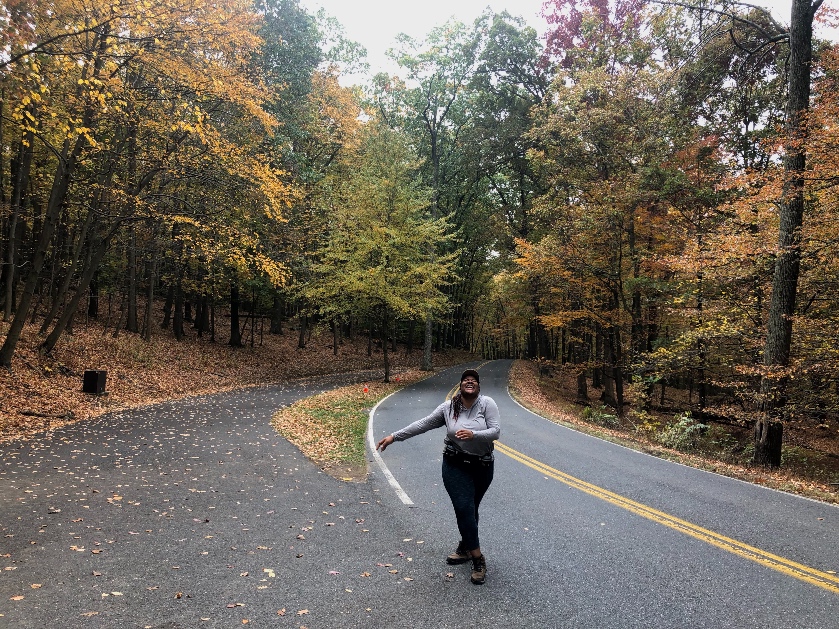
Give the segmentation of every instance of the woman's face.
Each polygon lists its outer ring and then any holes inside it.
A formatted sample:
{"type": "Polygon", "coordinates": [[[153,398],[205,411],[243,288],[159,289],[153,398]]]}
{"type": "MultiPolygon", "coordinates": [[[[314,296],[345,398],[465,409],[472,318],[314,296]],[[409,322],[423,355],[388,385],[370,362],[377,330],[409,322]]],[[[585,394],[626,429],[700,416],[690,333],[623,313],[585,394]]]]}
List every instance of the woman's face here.
{"type": "Polygon", "coordinates": [[[480,387],[478,382],[474,378],[470,377],[467,377],[462,380],[460,384],[460,388],[462,393],[468,396],[475,395],[479,392],[480,387]]]}

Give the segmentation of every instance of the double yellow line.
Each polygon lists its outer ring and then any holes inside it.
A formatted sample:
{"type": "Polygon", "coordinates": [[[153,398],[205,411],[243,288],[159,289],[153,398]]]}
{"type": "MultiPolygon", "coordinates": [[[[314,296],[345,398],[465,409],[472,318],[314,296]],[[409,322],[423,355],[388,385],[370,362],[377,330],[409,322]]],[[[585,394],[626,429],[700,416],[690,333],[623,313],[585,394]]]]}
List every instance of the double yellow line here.
{"type": "Polygon", "coordinates": [[[640,516],[695,538],[719,548],[787,575],[835,593],[839,595],[839,578],[836,574],[822,571],[789,560],[719,534],[622,496],[564,473],[507,446],[499,442],[495,442],[498,451],[527,466],[547,476],[588,494],[634,513],[640,516]]]}

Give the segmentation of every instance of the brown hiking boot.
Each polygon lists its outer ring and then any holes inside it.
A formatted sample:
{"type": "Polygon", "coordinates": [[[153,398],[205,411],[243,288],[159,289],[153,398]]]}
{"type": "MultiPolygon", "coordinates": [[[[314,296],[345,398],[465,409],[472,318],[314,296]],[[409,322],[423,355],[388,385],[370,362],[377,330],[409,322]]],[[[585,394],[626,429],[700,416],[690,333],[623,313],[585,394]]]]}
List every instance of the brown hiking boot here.
{"type": "Polygon", "coordinates": [[[463,545],[462,540],[458,545],[455,551],[449,555],[446,559],[447,564],[452,565],[456,565],[468,562],[471,558],[468,552],[463,549],[463,545]]]}
{"type": "Polygon", "coordinates": [[[487,570],[485,558],[482,554],[481,556],[471,558],[472,564],[471,582],[477,585],[484,584],[487,570]]]}

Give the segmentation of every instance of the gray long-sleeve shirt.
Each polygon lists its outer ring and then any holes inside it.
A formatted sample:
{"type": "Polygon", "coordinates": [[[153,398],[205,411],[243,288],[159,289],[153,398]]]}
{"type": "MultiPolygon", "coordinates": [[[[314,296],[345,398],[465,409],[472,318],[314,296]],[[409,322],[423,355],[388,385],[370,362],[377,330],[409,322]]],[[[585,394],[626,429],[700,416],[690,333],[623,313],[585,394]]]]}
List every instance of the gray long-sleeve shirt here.
{"type": "Polygon", "coordinates": [[[395,441],[401,441],[439,427],[446,426],[446,438],[462,450],[470,454],[481,455],[489,453],[492,449],[492,442],[500,437],[499,412],[498,407],[491,397],[480,395],[469,409],[462,409],[456,422],[454,421],[451,401],[447,401],[441,404],[429,415],[392,434],[395,441]],[[456,439],[455,434],[459,429],[467,429],[473,431],[473,439],[467,440],[456,439]]]}

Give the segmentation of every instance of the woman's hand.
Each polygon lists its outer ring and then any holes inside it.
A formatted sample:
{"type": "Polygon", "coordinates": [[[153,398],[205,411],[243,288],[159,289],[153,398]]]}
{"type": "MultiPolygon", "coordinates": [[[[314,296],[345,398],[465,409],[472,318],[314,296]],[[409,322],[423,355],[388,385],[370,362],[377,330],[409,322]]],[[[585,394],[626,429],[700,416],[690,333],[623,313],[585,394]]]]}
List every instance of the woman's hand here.
{"type": "Polygon", "coordinates": [[[376,449],[383,451],[391,444],[395,441],[393,435],[389,435],[381,439],[377,444],[376,449]]]}
{"type": "Polygon", "coordinates": [[[472,440],[474,435],[473,431],[466,429],[460,429],[455,433],[455,437],[461,440],[472,440]]]}

